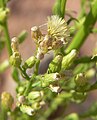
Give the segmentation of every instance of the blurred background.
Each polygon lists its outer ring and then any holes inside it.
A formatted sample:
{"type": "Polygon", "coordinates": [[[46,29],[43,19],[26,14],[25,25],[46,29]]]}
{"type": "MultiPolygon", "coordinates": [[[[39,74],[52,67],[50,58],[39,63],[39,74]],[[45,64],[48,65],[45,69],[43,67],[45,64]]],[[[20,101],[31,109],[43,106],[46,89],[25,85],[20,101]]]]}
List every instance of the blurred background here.
{"type": "MultiPolygon", "coordinates": [[[[47,17],[48,16],[52,14],[52,7],[55,1],[56,0],[11,0],[8,5],[11,11],[9,17],[8,24],[10,36],[11,38],[18,35],[22,30],[27,30],[28,34],[28,36],[26,40],[20,46],[20,51],[23,59],[25,60],[30,57],[30,56],[34,54],[35,49],[35,45],[33,40],[31,38],[30,30],[32,26],[38,25],[36,26],[46,23],[47,17]]],[[[12,70],[8,69],[4,73],[0,75],[0,93],[3,91],[9,91],[14,97],[15,95],[15,89],[14,89],[16,85],[15,84],[11,77],[11,71],[12,70]]],[[[80,51],[80,55],[89,55],[92,53],[92,49],[94,48],[96,41],[96,39],[97,35],[90,35],[87,40],[83,46],[80,51]]],[[[80,0],[67,0],[67,2],[66,9],[70,11],[76,11],[73,13],[76,18],[77,16],[80,11],[80,0]]],[[[92,95],[88,98],[89,100],[85,103],[83,104],[81,108],[83,111],[86,106],[87,106],[87,102],[89,102],[91,103],[92,99],[93,99],[97,100],[96,96],[97,96],[95,93],[97,92],[97,91],[94,91],[94,94],[89,93],[92,95]],[[84,106],[85,104],[85,107],[84,106]]],[[[4,61],[8,56],[6,48],[5,48],[0,56],[0,62],[4,61]]],[[[45,66],[41,66],[43,67],[45,66]]],[[[46,68],[42,68],[44,69],[46,68]]]]}

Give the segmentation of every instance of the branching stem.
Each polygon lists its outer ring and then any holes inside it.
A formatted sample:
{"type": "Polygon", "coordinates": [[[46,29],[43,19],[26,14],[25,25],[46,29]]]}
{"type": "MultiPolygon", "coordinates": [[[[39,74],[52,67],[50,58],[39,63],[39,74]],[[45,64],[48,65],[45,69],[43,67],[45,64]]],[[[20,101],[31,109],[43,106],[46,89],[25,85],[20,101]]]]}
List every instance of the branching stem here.
{"type": "Polygon", "coordinates": [[[69,53],[72,49],[76,49],[79,50],[80,48],[81,47],[88,36],[90,34],[91,30],[95,24],[97,19],[97,0],[95,0],[95,1],[92,6],[90,11],[86,18],[84,23],[78,31],[70,44],[67,48],[66,51],[66,53],[69,53]]]}

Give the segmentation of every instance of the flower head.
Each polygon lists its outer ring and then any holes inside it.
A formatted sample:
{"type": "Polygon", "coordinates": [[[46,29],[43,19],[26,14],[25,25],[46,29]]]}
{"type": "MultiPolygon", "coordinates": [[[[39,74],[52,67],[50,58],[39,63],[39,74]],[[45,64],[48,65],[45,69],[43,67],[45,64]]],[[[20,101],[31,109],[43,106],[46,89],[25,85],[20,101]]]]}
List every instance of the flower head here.
{"type": "Polygon", "coordinates": [[[44,58],[44,54],[45,54],[51,50],[55,50],[60,48],[66,44],[67,44],[67,43],[69,36],[69,32],[67,24],[63,18],[61,18],[57,15],[55,15],[48,17],[48,18],[46,26],[47,24],[47,34],[43,34],[40,30],[40,27],[37,27],[35,26],[31,28],[32,33],[32,37],[35,41],[36,44],[38,48],[37,51],[37,55],[36,57],[40,59],[43,59],[44,58]]]}
{"type": "Polygon", "coordinates": [[[60,18],[58,15],[54,15],[50,17],[48,17],[47,26],[48,30],[48,34],[57,39],[62,39],[67,40],[69,36],[69,32],[67,24],[64,19],[60,18]]]}

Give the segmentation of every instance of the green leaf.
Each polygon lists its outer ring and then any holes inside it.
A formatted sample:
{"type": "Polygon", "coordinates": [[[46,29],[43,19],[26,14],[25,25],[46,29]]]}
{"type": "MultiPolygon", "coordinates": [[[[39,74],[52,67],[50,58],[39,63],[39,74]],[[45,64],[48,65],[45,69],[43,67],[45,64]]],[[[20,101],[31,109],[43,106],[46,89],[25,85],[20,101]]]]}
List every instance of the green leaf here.
{"type": "Polygon", "coordinates": [[[97,0],[95,0],[91,7],[91,9],[89,13],[86,17],[84,22],[83,25],[81,25],[80,29],[79,29],[71,42],[65,51],[67,53],[68,53],[73,49],[77,49],[78,51],[83,44],[86,39],[90,33],[90,31],[93,27],[95,24],[97,20],[97,0]]]}
{"type": "Polygon", "coordinates": [[[53,8],[53,14],[61,16],[61,0],[56,0],[56,1],[53,8]]]}
{"type": "Polygon", "coordinates": [[[67,24],[69,24],[73,21],[79,22],[78,19],[75,18],[71,16],[69,20],[68,19],[67,24]]]}
{"type": "Polygon", "coordinates": [[[56,0],[56,1],[53,8],[53,14],[58,15],[63,18],[64,18],[65,11],[65,7],[66,3],[67,0],[56,0]]]}
{"type": "Polygon", "coordinates": [[[67,0],[61,0],[61,15],[64,19],[65,12],[65,10],[66,2],[67,0]]]}
{"type": "Polygon", "coordinates": [[[15,82],[19,83],[20,82],[19,73],[17,68],[13,68],[12,76],[15,81],[15,82]]]}
{"type": "Polygon", "coordinates": [[[23,30],[18,36],[19,43],[21,44],[26,38],[28,34],[26,30],[23,30]]]}

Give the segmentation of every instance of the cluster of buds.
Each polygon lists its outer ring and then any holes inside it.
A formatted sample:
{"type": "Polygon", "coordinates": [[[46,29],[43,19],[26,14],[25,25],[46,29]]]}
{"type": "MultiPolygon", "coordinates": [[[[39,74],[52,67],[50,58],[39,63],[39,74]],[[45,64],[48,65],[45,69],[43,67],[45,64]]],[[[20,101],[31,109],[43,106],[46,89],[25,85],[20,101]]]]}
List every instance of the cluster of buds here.
{"type": "Polygon", "coordinates": [[[21,103],[17,105],[21,106],[20,107],[20,110],[24,113],[25,113],[31,116],[45,104],[46,103],[42,100],[43,98],[43,91],[34,91],[30,92],[25,98],[23,95],[18,97],[18,103],[21,103]],[[28,101],[28,104],[25,102],[28,101]]]}
{"type": "Polygon", "coordinates": [[[71,91],[73,98],[72,96],[72,101],[77,103],[81,103],[81,102],[85,101],[85,100],[87,97],[87,93],[85,92],[77,92],[74,90],[71,91]]]}
{"type": "Polygon", "coordinates": [[[42,87],[49,87],[49,89],[53,92],[58,93],[62,90],[61,89],[59,85],[59,81],[62,79],[61,74],[57,73],[52,73],[48,74],[45,74],[45,77],[44,75],[42,79],[43,79],[41,82],[42,87]]]}
{"type": "Polygon", "coordinates": [[[47,74],[47,73],[43,75],[36,76],[36,82],[32,84],[32,88],[35,88],[37,86],[42,88],[46,88],[47,87],[48,88],[53,92],[59,93],[61,89],[60,90],[59,81],[63,80],[63,77],[60,75],[62,74],[60,74],[56,72],[57,73],[53,73],[47,74]]]}
{"type": "MultiPolygon", "coordinates": [[[[48,73],[52,73],[61,72],[61,74],[65,71],[66,72],[66,70],[70,68],[77,56],[77,52],[74,48],[72,51],[63,57],[64,56],[60,55],[55,56],[55,57],[51,62],[49,65],[47,72],[48,73]]],[[[67,74],[68,73],[66,73],[66,74],[67,74]]],[[[70,75],[69,74],[69,76],[70,76],[70,75]]]]}
{"type": "Polygon", "coordinates": [[[67,43],[69,36],[69,31],[66,23],[65,20],[56,15],[52,15],[54,16],[48,17],[47,26],[47,34],[43,35],[45,34],[42,34],[39,28],[40,27],[35,26],[31,28],[32,34],[32,39],[34,39],[36,44],[38,45],[37,58],[42,59],[43,59],[44,55],[45,54],[49,51],[51,50],[55,50],[60,48],[66,44],[67,44],[67,43]]]}
{"type": "Polygon", "coordinates": [[[6,9],[0,8],[0,24],[2,25],[5,21],[7,18],[9,11],[9,9],[7,7],[6,9]]]}
{"type": "Polygon", "coordinates": [[[7,110],[11,109],[13,102],[13,97],[9,94],[11,93],[5,92],[4,91],[1,95],[1,104],[3,108],[7,110]]]}
{"type": "Polygon", "coordinates": [[[85,86],[87,83],[88,82],[86,77],[84,73],[80,73],[78,74],[77,74],[75,78],[75,82],[77,85],[78,86],[85,86]]]}
{"type": "Polygon", "coordinates": [[[18,94],[18,96],[21,96],[26,88],[28,84],[28,81],[24,81],[20,82],[21,83],[17,86],[16,90],[18,94]]]}
{"type": "Polygon", "coordinates": [[[22,59],[21,61],[21,56],[19,52],[19,46],[18,48],[19,45],[18,40],[15,36],[13,39],[12,37],[12,41],[11,45],[13,54],[10,56],[10,64],[16,67],[19,67],[21,64],[22,59]]]}

